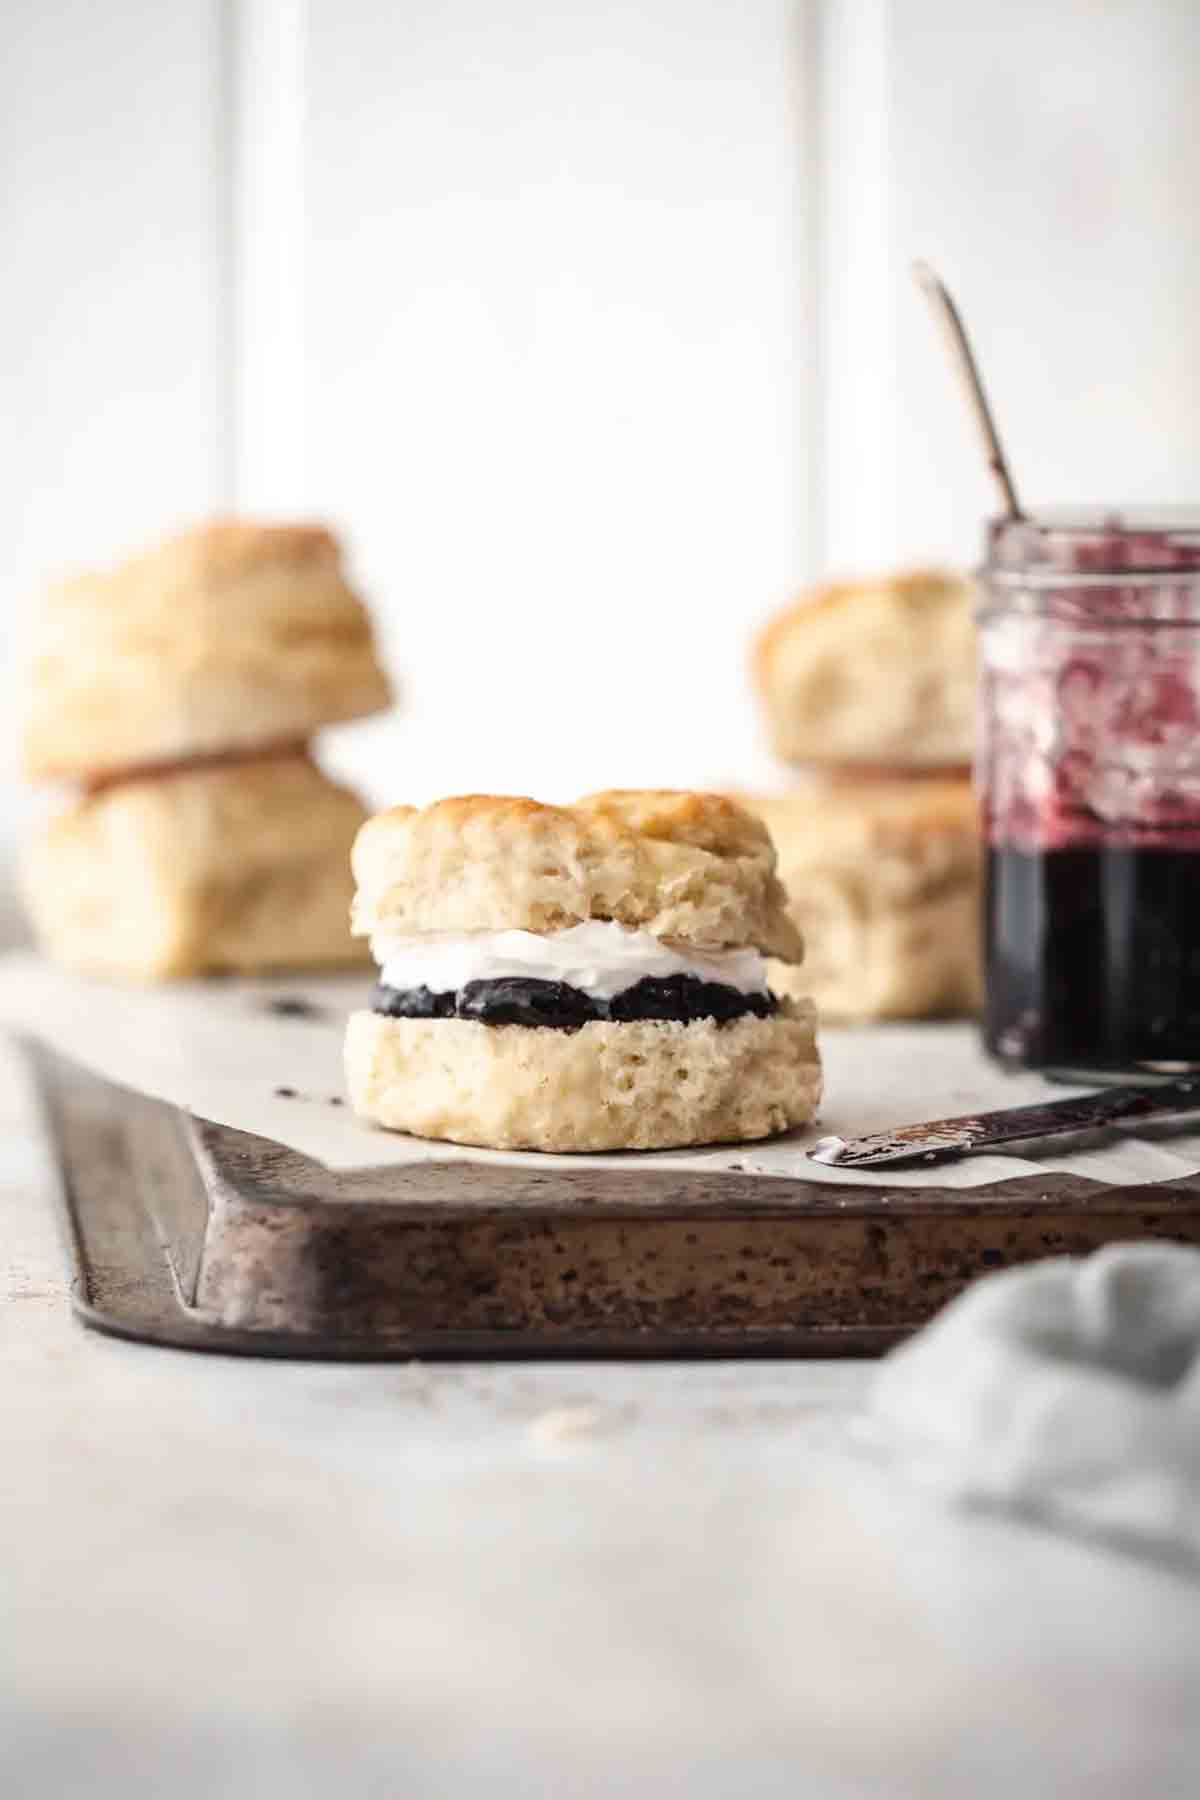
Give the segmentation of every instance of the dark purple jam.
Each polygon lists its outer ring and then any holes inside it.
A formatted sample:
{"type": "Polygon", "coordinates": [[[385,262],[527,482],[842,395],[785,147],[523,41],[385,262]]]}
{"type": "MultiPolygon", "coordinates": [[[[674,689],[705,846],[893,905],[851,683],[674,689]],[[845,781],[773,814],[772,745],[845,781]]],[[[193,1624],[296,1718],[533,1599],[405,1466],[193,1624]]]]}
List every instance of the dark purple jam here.
{"type": "Polygon", "coordinates": [[[644,1020],[670,1020],[686,1023],[705,1019],[724,1024],[745,1016],[767,1017],[778,1007],[774,995],[744,992],[724,984],[706,982],[688,975],[665,978],[647,977],[607,1001],[597,999],[567,984],[523,978],[506,978],[468,983],[459,993],[434,993],[425,987],[401,991],[377,984],[372,997],[372,1009],[391,1017],[429,1019],[464,1018],[492,1025],[512,1024],[570,1030],[594,1021],[629,1022],[644,1020]]]}
{"type": "Polygon", "coordinates": [[[1103,1071],[1161,1063],[1200,1063],[1200,854],[1193,850],[1091,847],[1037,851],[994,847],[988,855],[986,1044],[996,1057],[1028,1066],[1103,1071]]]}
{"type": "Polygon", "coordinates": [[[595,1019],[594,1003],[582,991],[561,982],[518,977],[474,981],[466,984],[456,997],[456,1013],[458,1017],[492,1025],[511,1024],[562,1029],[576,1028],[595,1019]]]}

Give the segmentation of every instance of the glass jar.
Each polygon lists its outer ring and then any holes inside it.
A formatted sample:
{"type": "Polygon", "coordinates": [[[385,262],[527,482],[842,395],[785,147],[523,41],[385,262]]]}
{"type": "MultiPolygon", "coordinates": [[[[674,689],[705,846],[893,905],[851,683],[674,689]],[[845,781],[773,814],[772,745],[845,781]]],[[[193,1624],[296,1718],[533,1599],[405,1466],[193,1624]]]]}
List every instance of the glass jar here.
{"type": "Polygon", "coordinates": [[[1135,1078],[1200,1068],[1200,513],[1194,514],[1045,514],[1022,521],[992,521],[981,583],[981,727],[977,769],[987,853],[985,1041],[1002,1061],[1084,1079],[1135,1078]]]}

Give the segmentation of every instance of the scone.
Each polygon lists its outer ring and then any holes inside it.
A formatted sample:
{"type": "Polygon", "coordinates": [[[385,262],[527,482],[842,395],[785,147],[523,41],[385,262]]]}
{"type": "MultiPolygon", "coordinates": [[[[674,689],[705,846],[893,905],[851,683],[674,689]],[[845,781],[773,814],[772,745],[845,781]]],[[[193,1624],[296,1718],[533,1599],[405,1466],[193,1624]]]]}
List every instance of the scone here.
{"type": "Polygon", "coordinates": [[[360,1116],[416,1135],[487,1147],[579,1152],[644,1149],[760,1138],[811,1120],[822,1081],[811,1000],[778,998],[768,990],[765,957],[793,965],[803,955],[800,935],[787,914],[770,839],[760,822],[729,799],[693,793],[620,792],[596,795],[567,808],[522,798],[471,796],[382,813],[363,827],[354,849],[356,933],[369,936],[381,973],[371,1009],[351,1016],[346,1051],[350,1098],[360,1116]]]}
{"type": "Polygon", "coordinates": [[[338,541],[321,527],[224,522],[198,526],[113,569],[64,582],[47,592],[31,627],[31,662],[23,736],[24,769],[30,778],[89,782],[139,768],[251,747],[302,743],[317,727],[373,713],[389,704],[388,682],[378,663],[368,614],[343,575],[338,541]]]}
{"type": "MultiPolygon", "coordinates": [[[[750,801],[773,835],[791,910],[810,947],[803,971],[803,990],[815,998],[821,1018],[856,1021],[954,1015],[976,1011],[981,1003],[981,856],[975,799],[969,780],[930,780],[912,782],[884,781],[816,784],[783,798],[750,801]]],[[[793,971],[778,963],[770,968],[772,987],[783,994],[793,991],[793,971]]]]}
{"type": "Polygon", "coordinates": [[[962,769],[970,764],[973,751],[975,698],[975,643],[969,584],[949,572],[919,571],[871,582],[839,584],[818,588],[769,624],[758,640],[753,667],[776,753],[787,762],[897,770],[962,769]]]}
{"type": "Polygon", "coordinates": [[[58,815],[24,853],[22,872],[26,902],[40,943],[58,961],[85,972],[148,981],[223,971],[250,973],[291,966],[319,967],[353,963],[361,958],[349,929],[351,846],[367,814],[357,798],[330,781],[301,753],[127,781],[84,797],[58,815]]]}

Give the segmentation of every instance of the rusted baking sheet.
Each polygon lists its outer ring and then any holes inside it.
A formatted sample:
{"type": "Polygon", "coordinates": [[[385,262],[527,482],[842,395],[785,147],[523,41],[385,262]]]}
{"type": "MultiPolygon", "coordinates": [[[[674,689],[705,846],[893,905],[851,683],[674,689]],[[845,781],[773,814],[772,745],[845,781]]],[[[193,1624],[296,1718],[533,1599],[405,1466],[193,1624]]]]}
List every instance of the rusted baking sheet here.
{"type": "Polygon", "coordinates": [[[102,1080],[39,1046],[29,1046],[60,1168],[78,1314],[101,1330],[164,1344],[253,1354],[345,1358],[442,1356],[860,1354],[879,1351],[919,1325],[974,1276],[1055,1252],[1083,1253],[1115,1240],[1154,1237],[1200,1244],[1200,1180],[1120,1188],[1063,1175],[1021,1178],[974,1189],[851,1187],[734,1172],[691,1174],[662,1168],[522,1167],[460,1161],[337,1174],[268,1140],[215,1125],[102,1080]]]}

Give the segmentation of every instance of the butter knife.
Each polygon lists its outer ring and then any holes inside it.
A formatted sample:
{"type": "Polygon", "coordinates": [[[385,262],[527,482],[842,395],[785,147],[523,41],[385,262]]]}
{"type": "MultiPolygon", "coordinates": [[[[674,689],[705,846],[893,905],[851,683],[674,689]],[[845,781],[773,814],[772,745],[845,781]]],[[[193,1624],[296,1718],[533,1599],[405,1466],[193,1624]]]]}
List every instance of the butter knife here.
{"type": "Polygon", "coordinates": [[[1020,1142],[1082,1133],[1133,1122],[1139,1124],[1200,1111],[1200,1082],[1200,1078],[1143,1086],[1115,1087],[1090,1095],[905,1126],[853,1139],[827,1135],[807,1152],[810,1160],[846,1168],[866,1168],[910,1162],[935,1163],[1020,1142]]]}

